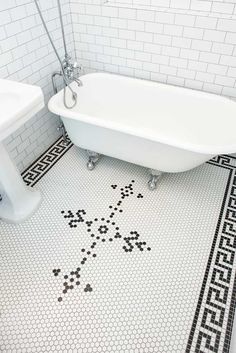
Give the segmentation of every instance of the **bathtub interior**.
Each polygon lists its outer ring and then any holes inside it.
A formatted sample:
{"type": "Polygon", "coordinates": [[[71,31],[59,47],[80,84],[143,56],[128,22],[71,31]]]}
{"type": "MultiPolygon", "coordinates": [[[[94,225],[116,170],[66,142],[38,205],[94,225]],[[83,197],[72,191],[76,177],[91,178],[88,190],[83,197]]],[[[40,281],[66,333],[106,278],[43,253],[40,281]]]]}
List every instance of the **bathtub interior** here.
{"type": "Polygon", "coordinates": [[[72,87],[78,91],[78,104],[73,110],[69,111],[64,108],[62,98],[62,91],[55,96],[49,104],[50,109],[65,117],[89,122],[147,138],[156,141],[198,152],[211,154],[228,153],[235,153],[236,147],[234,129],[236,129],[236,103],[231,100],[211,94],[178,87],[103,73],[95,73],[82,76],[83,87],[79,87],[73,82],[72,87]],[[222,132],[222,123],[232,127],[226,134],[222,132]]]}

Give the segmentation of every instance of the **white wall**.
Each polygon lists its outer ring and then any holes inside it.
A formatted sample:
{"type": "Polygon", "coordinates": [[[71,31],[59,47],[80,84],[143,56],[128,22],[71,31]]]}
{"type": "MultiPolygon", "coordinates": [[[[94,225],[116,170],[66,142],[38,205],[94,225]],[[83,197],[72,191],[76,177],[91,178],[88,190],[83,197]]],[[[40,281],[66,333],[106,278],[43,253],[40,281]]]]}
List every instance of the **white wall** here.
{"type": "Polygon", "coordinates": [[[126,7],[132,6],[137,8],[144,7],[148,8],[153,7],[173,8],[178,10],[181,9],[194,10],[208,12],[224,13],[231,14],[235,13],[235,0],[101,0],[100,3],[103,4],[103,3],[121,5],[127,5],[126,7]]]}
{"type": "MultiPolygon", "coordinates": [[[[57,60],[43,28],[34,3],[32,0],[0,0],[0,77],[38,85],[42,87],[47,101],[52,92],[51,77],[51,72],[59,68],[57,60]]],[[[54,116],[45,109],[34,117],[11,136],[4,141],[7,148],[21,171],[37,158],[49,145],[53,143],[59,134],[56,128],[58,124],[58,119],[54,116]]],[[[56,0],[40,0],[39,2],[44,11],[43,12],[49,28],[55,40],[56,45],[62,55],[62,44],[56,0]]],[[[63,10],[65,25],[65,29],[70,51],[74,51],[70,9],[70,5],[68,0],[61,0],[63,6],[63,10]]]]}
{"type": "MultiPolygon", "coordinates": [[[[77,57],[84,67],[84,72],[100,70],[149,79],[212,92],[236,98],[236,1],[180,0],[109,0],[104,4],[105,0],[62,0],[66,34],[69,48],[72,54],[75,46],[77,57]]],[[[36,84],[42,86],[47,101],[52,92],[51,73],[59,67],[32,0],[1,0],[0,5],[0,77],[36,84]]],[[[44,151],[58,136],[56,129],[59,121],[46,108],[4,142],[21,171],[44,151]]],[[[63,50],[56,0],[39,0],[49,27],[62,56],[63,50]]]]}
{"type": "Polygon", "coordinates": [[[102,0],[71,0],[72,19],[75,39],[76,52],[86,71],[102,70],[122,74],[149,79],[216,93],[236,98],[236,9],[235,0],[218,1],[196,0],[110,0],[106,3],[102,0]],[[152,3],[152,7],[146,5],[152,3]]]}

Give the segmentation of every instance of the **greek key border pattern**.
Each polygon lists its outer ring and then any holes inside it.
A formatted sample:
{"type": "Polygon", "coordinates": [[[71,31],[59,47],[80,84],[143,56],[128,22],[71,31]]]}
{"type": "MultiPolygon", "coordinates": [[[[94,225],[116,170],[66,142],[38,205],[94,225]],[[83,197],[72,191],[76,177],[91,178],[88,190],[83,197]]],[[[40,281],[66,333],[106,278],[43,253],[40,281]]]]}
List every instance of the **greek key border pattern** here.
{"type": "Polygon", "coordinates": [[[73,145],[71,141],[67,140],[67,144],[64,143],[63,137],[60,137],[57,141],[50,146],[47,150],[22,173],[22,177],[26,185],[33,187],[53,166],[73,145]]]}
{"type": "Polygon", "coordinates": [[[232,267],[235,265],[236,243],[236,178],[235,174],[236,168],[236,159],[230,156],[222,155],[214,158],[207,163],[229,170],[229,175],[220,213],[216,230],[211,249],[202,285],[186,350],[186,353],[194,352],[195,353],[208,353],[213,352],[218,353],[220,352],[225,353],[229,353],[236,303],[236,287],[235,274],[232,267]]]}

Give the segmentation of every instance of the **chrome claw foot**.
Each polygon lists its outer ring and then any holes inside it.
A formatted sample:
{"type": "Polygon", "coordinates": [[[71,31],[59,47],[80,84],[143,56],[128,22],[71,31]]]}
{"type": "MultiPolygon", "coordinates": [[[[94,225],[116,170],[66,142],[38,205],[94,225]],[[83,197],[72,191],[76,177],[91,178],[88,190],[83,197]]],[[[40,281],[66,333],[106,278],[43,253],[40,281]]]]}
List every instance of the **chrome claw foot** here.
{"type": "Polygon", "coordinates": [[[151,170],[153,169],[149,170],[150,174],[150,180],[148,182],[148,186],[149,190],[153,191],[154,190],[157,188],[157,184],[162,174],[162,172],[155,170],[151,170]]]}
{"type": "Polygon", "coordinates": [[[91,160],[89,160],[87,164],[87,168],[90,172],[91,171],[95,168],[95,163],[91,160]]]}
{"type": "Polygon", "coordinates": [[[151,179],[153,180],[149,180],[148,185],[149,190],[153,191],[154,190],[157,188],[157,180],[151,179]]]}
{"type": "Polygon", "coordinates": [[[91,171],[95,168],[96,164],[98,161],[100,157],[100,154],[99,154],[95,152],[89,151],[87,149],[88,156],[89,154],[89,159],[87,164],[87,168],[90,172],[91,171]]]}

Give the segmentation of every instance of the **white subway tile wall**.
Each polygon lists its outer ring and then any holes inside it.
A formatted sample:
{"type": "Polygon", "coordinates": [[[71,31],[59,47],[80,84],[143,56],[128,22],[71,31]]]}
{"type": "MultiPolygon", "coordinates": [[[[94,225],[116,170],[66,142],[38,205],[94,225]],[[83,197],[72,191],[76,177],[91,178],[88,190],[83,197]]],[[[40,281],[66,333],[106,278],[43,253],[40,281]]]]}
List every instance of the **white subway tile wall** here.
{"type": "MultiPolygon", "coordinates": [[[[45,103],[52,94],[51,73],[59,68],[58,62],[47,37],[36,10],[35,3],[31,0],[2,0],[0,3],[0,77],[32,84],[39,85],[43,90],[45,97],[45,103]]],[[[24,169],[38,157],[60,134],[57,130],[58,118],[49,113],[46,107],[42,111],[35,116],[12,135],[7,138],[4,142],[10,154],[17,164],[20,171],[24,169]]],[[[61,55],[63,55],[63,46],[56,0],[45,1],[41,0],[39,2],[51,33],[56,45],[61,55]]],[[[68,0],[61,0],[66,35],[68,43],[69,52],[74,55],[74,44],[71,19],[70,4],[68,0]]]]}
{"type": "MultiPolygon", "coordinates": [[[[78,59],[83,66],[84,72],[105,71],[193,88],[236,98],[236,0],[215,1],[201,0],[61,0],[62,4],[69,51],[73,54],[74,50],[78,59]]],[[[36,84],[42,86],[47,101],[52,92],[51,73],[59,67],[32,0],[0,0],[0,77],[36,84]]],[[[5,141],[7,147],[21,171],[53,142],[58,135],[56,128],[58,121],[46,108],[5,141]]],[[[56,0],[40,0],[44,15],[57,46],[63,56],[63,49],[56,0]]]]}
{"type": "Polygon", "coordinates": [[[160,7],[178,9],[203,11],[208,12],[216,12],[229,14],[233,14],[235,9],[235,1],[231,0],[101,0],[100,3],[105,4],[103,3],[110,4],[114,4],[118,6],[122,5],[136,7],[134,8],[140,7],[144,8],[145,7],[150,9],[150,7],[160,7]]]}
{"type": "Polygon", "coordinates": [[[101,70],[121,74],[193,88],[236,98],[236,0],[215,1],[199,0],[94,0],[87,1],[82,0],[71,0],[72,19],[76,50],[77,56],[87,71],[101,70]]]}

